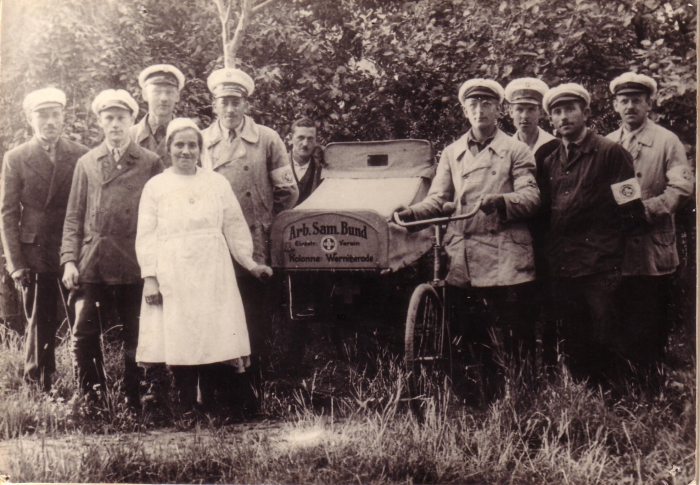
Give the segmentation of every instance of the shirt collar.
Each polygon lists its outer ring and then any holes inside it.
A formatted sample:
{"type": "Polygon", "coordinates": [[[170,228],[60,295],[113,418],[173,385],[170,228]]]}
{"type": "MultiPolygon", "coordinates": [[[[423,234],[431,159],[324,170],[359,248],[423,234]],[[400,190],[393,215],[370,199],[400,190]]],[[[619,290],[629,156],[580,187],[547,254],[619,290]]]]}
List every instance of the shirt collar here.
{"type": "Polygon", "coordinates": [[[582,143],[588,134],[589,131],[587,127],[584,127],[584,130],[583,130],[581,135],[575,140],[569,141],[563,138],[562,139],[562,143],[567,151],[568,152],[570,142],[571,143],[575,144],[581,147],[582,143]]]}
{"type": "Polygon", "coordinates": [[[631,138],[633,138],[638,135],[641,131],[643,131],[647,124],[648,120],[647,118],[642,125],[638,128],[634,130],[629,132],[625,130],[624,126],[621,127],[621,138],[623,138],[627,136],[631,138]]]}
{"type": "Polygon", "coordinates": [[[113,154],[113,150],[116,148],[119,152],[122,157],[126,152],[128,148],[129,144],[128,142],[123,145],[119,147],[116,147],[112,146],[105,138],[105,144],[107,148],[107,150],[109,154],[113,154]]]}
{"type": "Polygon", "coordinates": [[[53,143],[46,142],[46,141],[37,136],[35,136],[35,138],[38,143],[46,152],[50,152],[52,148],[54,149],[56,148],[58,143],[58,139],[53,143]]]}
{"type": "Polygon", "coordinates": [[[227,129],[222,126],[220,120],[218,121],[220,130],[223,135],[225,135],[224,138],[228,139],[229,132],[232,132],[235,138],[239,137],[245,128],[246,120],[245,115],[239,125],[232,130],[227,129]]]}
{"type": "Polygon", "coordinates": [[[493,140],[498,132],[498,127],[492,135],[486,138],[482,141],[478,141],[474,135],[472,129],[467,132],[467,136],[466,140],[469,147],[472,144],[478,144],[482,146],[486,146],[490,144],[493,140]]]}
{"type": "MultiPolygon", "coordinates": [[[[147,126],[149,130],[151,135],[155,135],[157,131],[160,126],[164,126],[167,130],[167,126],[169,122],[164,124],[165,125],[155,125],[151,123],[151,121],[150,114],[146,114],[146,126],[147,126]]],[[[172,122],[172,117],[171,120],[172,122]]]]}

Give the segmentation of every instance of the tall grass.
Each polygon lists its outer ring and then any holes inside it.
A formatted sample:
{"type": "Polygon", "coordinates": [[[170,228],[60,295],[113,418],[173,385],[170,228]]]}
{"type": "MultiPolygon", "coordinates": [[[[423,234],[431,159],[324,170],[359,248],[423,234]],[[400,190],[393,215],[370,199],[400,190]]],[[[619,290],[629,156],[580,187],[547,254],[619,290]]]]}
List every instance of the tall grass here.
{"type": "MultiPolygon", "coordinates": [[[[695,378],[693,360],[684,357],[668,370],[660,393],[650,397],[631,382],[623,398],[612,397],[609,391],[574,381],[562,365],[551,380],[535,388],[513,374],[500,398],[486,405],[470,407],[461,404],[446,380],[426,375],[433,387],[423,403],[423,423],[410,414],[406,390],[407,377],[398,359],[380,350],[358,365],[330,359],[295,381],[270,381],[258,392],[268,421],[235,426],[222,426],[215,420],[200,419],[188,433],[163,434],[143,415],[129,425],[111,415],[65,416],[57,405],[21,383],[19,364],[10,360],[19,358],[20,339],[5,337],[0,359],[3,385],[0,401],[0,424],[4,439],[24,436],[23,440],[13,440],[8,470],[13,481],[69,482],[220,483],[544,483],[595,484],[689,484],[694,472],[695,378]],[[146,432],[125,434],[130,427],[146,432]],[[96,438],[95,430],[112,434],[96,438]]],[[[59,396],[71,386],[59,379],[59,396]]],[[[79,404],[59,403],[67,409],[81,408],[79,404]]],[[[58,362],[63,370],[67,362],[64,355],[58,362]]]]}

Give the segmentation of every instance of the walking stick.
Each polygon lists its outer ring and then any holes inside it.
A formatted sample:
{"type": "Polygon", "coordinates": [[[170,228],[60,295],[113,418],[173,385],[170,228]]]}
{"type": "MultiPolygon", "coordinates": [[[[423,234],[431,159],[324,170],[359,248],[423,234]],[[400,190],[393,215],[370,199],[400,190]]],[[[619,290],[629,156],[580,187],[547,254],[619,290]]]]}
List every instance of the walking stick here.
{"type": "MultiPolygon", "coordinates": [[[[70,321],[69,306],[67,302],[63,293],[63,287],[61,282],[59,278],[56,278],[57,282],[60,296],[62,301],[66,317],[67,324],[72,345],[73,341],[73,335],[72,322],[70,321]]],[[[77,385],[76,367],[75,358],[72,351],[70,353],[73,379],[77,385]]],[[[74,294],[74,290],[71,290],[69,296],[68,301],[70,302],[74,294]]]]}

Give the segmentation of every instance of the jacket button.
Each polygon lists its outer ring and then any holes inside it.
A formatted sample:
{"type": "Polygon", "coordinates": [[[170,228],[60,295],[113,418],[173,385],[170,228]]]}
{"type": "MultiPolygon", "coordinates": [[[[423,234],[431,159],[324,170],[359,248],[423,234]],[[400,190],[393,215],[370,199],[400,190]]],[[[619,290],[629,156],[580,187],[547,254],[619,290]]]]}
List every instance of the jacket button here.
{"type": "Polygon", "coordinates": [[[255,227],[254,225],[250,225],[250,229],[252,232],[255,228],[255,227]]]}
{"type": "Polygon", "coordinates": [[[250,191],[248,191],[247,193],[246,191],[246,196],[249,197],[252,195],[250,191]]]}
{"type": "Polygon", "coordinates": [[[463,235],[464,239],[469,239],[471,238],[471,234],[467,233],[463,235]]]}
{"type": "Polygon", "coordinates": [[[101,209],[100,210],[101,213],[105,213],[107,211],[103,208],[101,209]]]}
{"type": "Polygon", "coordinates": [[[571,172],[567,170],[565,173],[567,175],[571,172]]]}
{"type": "Polygon", "coordinates": [[[565,190],[565,195],[568,195],[569,193],[568,189],[566,192],[565,190]]]}
{"type": "Polygon", "coordinates": [[[496,175],[497,172],[495,170],[491,172],[493,174],[491,175],[496,175]]]}
{"type": "Polygon", "coordinates": [[[641,172],[639,172],[635,175],[639,178],[643,177],[642,176],[641,172]]]}
{"type": "Polygon", "coordinates": [[[493,235],[494,234],[496,234],[496,230],[491,229],[490,231],[489,229],[489,233],[493,235]]]}
{"type": "Polygon", "coordinates": [[[247,165],[243,167],[244,171],[248,171],[249,169],[249,168],[247,165]]]}

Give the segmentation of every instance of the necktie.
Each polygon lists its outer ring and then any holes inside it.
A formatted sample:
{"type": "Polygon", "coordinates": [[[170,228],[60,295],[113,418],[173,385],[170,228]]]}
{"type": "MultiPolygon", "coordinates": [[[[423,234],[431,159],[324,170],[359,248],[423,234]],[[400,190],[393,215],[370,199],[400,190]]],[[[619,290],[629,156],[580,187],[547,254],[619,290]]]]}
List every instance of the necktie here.
{"type": "Polygon", "coordinates": [[[166,131],[166,129],[164,125],[162,125],[157,128],[155,133],[154,136],[155,139],[157,144],[160,145],[160,144],[165,137],[166,131]]]}
{"type": "Polygon", "coordinates": [[[236,134],[235,130],[229,130],[228,138],[228,142],[231,143],[236,139],[236,134]]]}
{"type": "Polygon", "coordinates": [[[120,160],[121,156],[120,151],[116,148],[114,148],[113,151],[113,155],[114,161],[118,162],[120,160]]]}
{"type": "Polygon", "coordinates": [[[576,155],[577,152],[579,147],[575,144],[573,143],[568,144],[567,157],[568,161],[572,161],[576,155]]]}
{"type": "Polygon", "coordinates": [[[620,142],[621,145],[625,150],[629,151],[631,143],[634,138],[634,135],[625,132],[620,142]]]}

